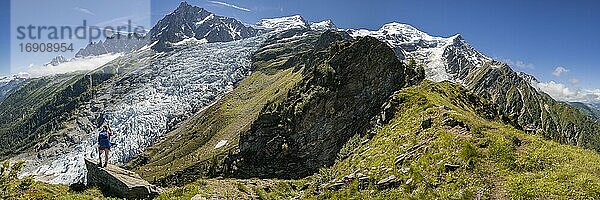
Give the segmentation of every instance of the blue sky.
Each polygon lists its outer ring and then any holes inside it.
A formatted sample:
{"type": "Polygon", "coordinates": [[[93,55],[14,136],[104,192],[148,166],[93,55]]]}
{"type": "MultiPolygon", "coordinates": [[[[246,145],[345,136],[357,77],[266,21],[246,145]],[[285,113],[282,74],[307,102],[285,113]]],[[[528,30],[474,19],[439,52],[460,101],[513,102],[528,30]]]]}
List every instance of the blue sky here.
{"type": "Polygon", "coordinates": [[[8,30],[10,27],[10,12],[9,14],[10,6],[10,1],[6,0],[2,0],[0,3],[0,44],[2,44],[0,47],[0,75],[7,75],[10,71],[10,47],[7,45],[10,44],[10,31],[8,30]]]}
{"type": "MultiPolygon", "coordinates": [[[[3,28],[2,33],[7,31],[11,34],[10,43],[6,43],[1,47],[10,49],[10,73],[27,72],[46,73],[49,68],[41,66],[60,54],[67,58],[72,58],[79,49],[84,47],[95,37],[91,37],[93,32],[98,40],[104,38],[101,33],[105,27],[114,27],[126,25],[131,21],[131,27],[144,26],[148,30],[151,26],[151,2],[146,0],[105,0],[101,1],[87,0],[56,0],[52,1],[42,0],[11,0],[9,6],[1,8],[5,10],[9,7],[10,18],[10,28],[3,28]],[[58,52],[26,52],[22,51],[27,44],[41,44],[58,44],[63,43],[67,46],[72,46],[74,51],[58,52]],[[50,38],[50,27],[56,28],[59,38],[50,38]],[[63,27],[71,28],[71,34],[61,31],[63,27]],[[81,39],[73,38],[73,34],[83,36],[81,39]],[[29,26],[41,28],[30,30],[29,26]],[[94,30],[91,26],[99,27],[94,30]],[[60,36],[64,33],[64,39],[60,36]]],[[[76,66],[81,69],[85,66],[76,66]]]]}
{"type": "MultiPolygon", "coordinates": [[[[217,14],[234,17],[246,23],[253,24],[261,18],[285,16],[299,14],[309,21],[318,21],[330,18],[340,28],[354,28],[379,29],[383,24],[395,21],[410,24],[432,35],[441,36],[448,36],[459,33],[474,47],[488,56],[510,63],[514,69],[532,74],[544,82],[554,81],[572,90],[589,90],[600,88],[600,55],[600,1],[586,0],[560,1],[556,0],[536,1],[509,0],[503,1],[480,0],[474,1],[460,0],[434,1],[430,0],[368,1],[334,1],[312,0],[295,1],[261,0],[252,1],[244,0],[239,1],[229,0],[212,1],[204,0],[189,0],[188,3],[203,7],[217,14]],[[558,67],[562,67],[561,73],[553,73],[558,67]]],[[[166,0],[151,0],[152,24],[177,7],[180,1],[166,0]]],[[[6,66],[5,54],[8,43],[3,39],[0,55],[3,56],[1,66],[6,66]]],[[[5,39],[7,30],[6,17],[2,16],[3,21],[0,26],[4,27],[0,33],[5,39]]],[[[1,14],[6,16],[7,1],[3,1],[1,14]]],[[[7,73],[4,68],[0,73],[7,73]]]]}

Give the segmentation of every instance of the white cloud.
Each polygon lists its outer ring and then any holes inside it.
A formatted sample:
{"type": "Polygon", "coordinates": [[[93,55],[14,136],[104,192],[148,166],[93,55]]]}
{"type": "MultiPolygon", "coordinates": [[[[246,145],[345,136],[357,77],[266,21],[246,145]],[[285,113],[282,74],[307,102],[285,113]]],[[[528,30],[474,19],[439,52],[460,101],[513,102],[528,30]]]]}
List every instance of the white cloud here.
{"type": "Polygon", "coordinates": [[[231,4],[219,1],[207,1],[211,3],[220,5],[233,8],[236,9],[244,11],[251,12],[251,10],[246,8],[241,7],[231,4]]]}
{"type": "Polygon", "coordinates": [[[76,58],[68,62],[62,63],[56,66],[48,65],[35,65],[31,64],[28,69],[27,73],[32,77],[38,77],[56,74],[60,74],[78,71],[88,71],[93,70],[113,60],[122,54],[104,54],[104,55],[82,58],[76,58]]]}
{"type": "Polygon", "coordinates": [[[553,75],[558,77],[565,73],[570,71],[570,70],[564,67],[559,66],[557,67],[556,67],[552,73],[553,75]]]}
{"type": "Polygon", "coordinates": [[[542,91],[546,93],[555,99],[560,101],[575,102],[596,103],[600,103],[600,89],[589,90],[577,89],[570,88],[565,85],[561,83],[557,83],[552,81],[545,83],[532,83],[533,86],[542,91]]]}
{"type": "Polygon", "coordinates": [[[535,67],[532,63],[528,63],[524,61],[520,60],[516,60],[508,59],[496,58],[494,59],[499,60],[511,66],[518,68],[525,69],[534,69],[535,67]]]}
{"type": "Polygon", "coordinates": [[[569,82],[574,85],[576,85],[580,83],[580,80],[575,78],[571,78],[570,80],[569,78],[569,82]]]}
{"type": "Polygon", "coordinates": [[[518,60],[515,62],[515,66],[519,68],[523,68],[532,69],[534,68],[533,64],[529,63],[524,63],[526,62],[518,60]]]}
{"type": "Polygon", "coordinates": [[[85,8],[77,7],[74,8],[74,9],[80,12],[94,16],[96,15],[96,14],[85,8]]]}

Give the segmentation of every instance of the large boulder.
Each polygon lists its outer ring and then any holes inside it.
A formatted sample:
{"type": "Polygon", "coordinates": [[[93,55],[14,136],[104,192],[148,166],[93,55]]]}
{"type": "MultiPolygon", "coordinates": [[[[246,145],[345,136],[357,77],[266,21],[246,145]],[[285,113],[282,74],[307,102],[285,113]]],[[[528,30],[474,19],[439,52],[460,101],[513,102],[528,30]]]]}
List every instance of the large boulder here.
{"type": "Polygon", "coordinates": [[[109,165],[105,167],[99,167],[98,162],[91,159],[85,158],[85,162],[87,170],[87,186],[97,186],[107,195],[121,198],[134,199],[151,199],[158,195],[158,188],[140,177],[138,174],[113,165],[109,165]]]}

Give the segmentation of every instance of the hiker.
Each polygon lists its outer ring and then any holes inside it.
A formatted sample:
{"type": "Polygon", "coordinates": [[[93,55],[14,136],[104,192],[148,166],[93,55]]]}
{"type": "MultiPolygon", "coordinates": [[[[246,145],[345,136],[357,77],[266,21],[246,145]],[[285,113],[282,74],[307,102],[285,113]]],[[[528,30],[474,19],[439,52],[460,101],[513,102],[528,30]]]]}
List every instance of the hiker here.
{"type": "Polygon", "coordinates": [[[112,145],[110,141],[110,137],[111,137],[113,133],[108,124],[106,124],[102,127],[102,131],[99,134],[98,138],[98,142],[99,148],[98,146],[99,154],[99,163],[100,167],[106,167],[108,162],[109,155],[110,149],[112,145]],[[102,155],[103,151],[105,155],[105,162],[103,166],[102,164],[102,155]]]}

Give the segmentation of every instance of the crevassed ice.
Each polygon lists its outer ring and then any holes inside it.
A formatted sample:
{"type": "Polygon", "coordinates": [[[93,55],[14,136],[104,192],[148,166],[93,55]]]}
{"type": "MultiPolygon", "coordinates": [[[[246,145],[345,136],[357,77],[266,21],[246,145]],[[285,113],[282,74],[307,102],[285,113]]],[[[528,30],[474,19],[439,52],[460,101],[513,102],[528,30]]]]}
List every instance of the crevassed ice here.
{"type": "MultiPolygon", "coordinates": [[[[115,104],[106,109],[108,119],[115,133],[111,141],[118,144],[112,148],[110,161],[121,165],[140,153],[155,142],[168,131],[170,123],[183,120],[215,101],[221,96],[233,89],[234,83],[249,75],[251,68],[250,54],[255,51],[266,36],[259,36],[237,41],[222,43],[211,43],[199,45],[191,43],[172,52],[164,54],[150,62],[151,63],[123,76],[134,80],[136,86],[128,88],[127,93],[116,95],[115,104]]],[[[68,153],[57,157],[48,164],[39,166],[36,170],[27,174],[33,174],[49,177],[48,182],[68,184],[84,180],[86,170],[83,158],[88,157],[97,159],[96,133],[91,133],[88,140],[79,144],[68,153]]],[[[115,84],[116,88],[128,86],[115,84]]]]}

